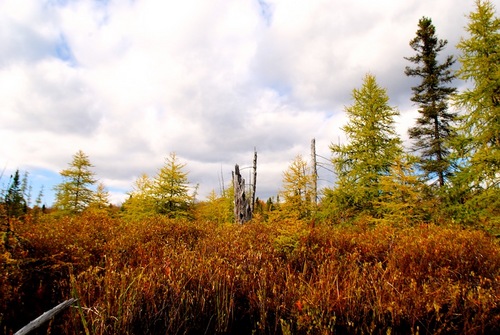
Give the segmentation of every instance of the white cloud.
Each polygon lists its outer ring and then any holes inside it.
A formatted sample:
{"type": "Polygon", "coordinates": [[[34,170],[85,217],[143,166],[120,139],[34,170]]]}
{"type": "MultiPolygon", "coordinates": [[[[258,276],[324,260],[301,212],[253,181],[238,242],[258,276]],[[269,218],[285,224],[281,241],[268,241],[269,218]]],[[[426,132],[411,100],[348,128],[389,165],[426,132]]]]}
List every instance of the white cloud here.
{"type": "Polygon", "coordinates": [[[345,121],[344,106],[349,105],[351,89],[359,87],[366,72],[374,73],[381,86],[387,87],[393,105],[397,105],[402,113],[399,129],[404,133],[415,112],[410,100],[412,81],[404,76],[405,57],[413,53],[407,42],[415,35],[419,18],[425,15],[433,19],[439,37],[450,40],[450,47],[444,53],[452,53],[465,24],[465,14],[473,6],[467,1],[329,1],[252,0],[234,1],[154,1],[31,1],[3,1],[0,5],[0,139],[10,144],[0,149],[0,164],[9,168],[46,169],[56,173],[67,166],[75,152],[80,149],[89,155],[99,177],[112,191],[114,199],[120,199],[120,191],[130,190],[132,181],[141,173],[155,174],[171,151],[187,162],[192,182],[200,184],[200,197],[217,188],[221,166],[227,182],[234,164],[251,164],[254,146],[259,152],[259,194],[263,199],[276,193],[281,184],[281,174],[297,154],[308,155],[310,140],[315,137],[322,155],[329,156],[328,145],[343,137],[339,129],[345,121]]]}

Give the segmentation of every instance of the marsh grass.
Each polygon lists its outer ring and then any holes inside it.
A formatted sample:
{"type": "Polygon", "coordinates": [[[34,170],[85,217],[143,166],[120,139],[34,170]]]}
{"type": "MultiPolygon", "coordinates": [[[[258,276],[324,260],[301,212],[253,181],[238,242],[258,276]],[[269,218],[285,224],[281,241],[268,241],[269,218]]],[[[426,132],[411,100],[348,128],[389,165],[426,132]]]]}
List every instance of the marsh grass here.
{"type": "Polygon", "coordinates": [[[72,295],[79,299],[79,306],[57,318],[50,326],[50,333],[121,334],[297,334],[367,333],[372,334],[454,334],[458,333],[479,334],[500,332],[500,247],[495,239],[480,231],[451,226],[423,225],[405,228],[386,225],[340,227],[318,224],[314,227],[301,221],[255,222],[241,226],[167,219],[160,217],[134,222],[90,214],[72,218],[48,219],[35,223],[19,222],[15,230],[20,239],[14,253],[2,253],[1,306],[2,333],[15,331],[19,324],[35,317],[25,306],[29,303],[39,312],[72,295]]]}

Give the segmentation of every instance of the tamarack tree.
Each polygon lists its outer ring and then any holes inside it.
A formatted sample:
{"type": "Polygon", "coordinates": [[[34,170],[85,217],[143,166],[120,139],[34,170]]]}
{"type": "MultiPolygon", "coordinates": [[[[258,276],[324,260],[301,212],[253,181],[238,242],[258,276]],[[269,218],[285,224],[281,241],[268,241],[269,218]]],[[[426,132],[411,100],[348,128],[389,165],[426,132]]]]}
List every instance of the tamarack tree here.
{"type": "Polygon", "coordinates": [[[457,73],[458,78],[467,81],[470,85],[455,97],[455,103],[463,112],[457,129],[458,137],[455,143],[459,164],[456,178],[453,179],[454,185],[452,202],[465,206],[465,210],[475,220],[486,217],[498,217],[500,205],[500,67],[500,18],[495,16],[495,8],[491,2],[476,0],[476,11],[469,14],[469,22],[466,28],[469,37],[461,39],[457,46],[461,53],[459,59],[461,66],[457,73]]]}
{"type": "Polygon", "coordinates": [[[73,161],[70,163],[68,168],[61,171],[60,174],[63,178],[64,181],[55,187],[56,195],[56,199],[54,207],[61,212],[67,214],[74,214],[82,212],[85,209],[94,201],[94,192],[90,187],[96,183],[95,174],[91,169],[93,166],[90,162],[89,158],[83,151],[79,150],[73,157],[73,161]]]}
{"type": "Polygon", "coordinates": [[[351,210],[355,212],[363,212],[374,213],[374,201],[380,196],[380,178],[390,172],[391,166],[396,157],[400,156],[402,152],[402,146],[394,126],[394,117],[400,113],[388,104],[389,100],[386,90],[377,84],[375,76],[369,74],[365,76],[361,89],[353,89],[352,96],[354,101],[351,106],[346,107],[348,122],[342,129],[348,137],[348,144],[331,144],[330,148],[334,156],[333,163],[337,178],[336,189],[328,193],[335,205],[340,211],[351,210]]]}
{"type": "Polygon", "coordinates": [[[188,174],[184,169],[186,164],[180,163],[175,153],[171,153],[165,160],[165,164],[158,172],[154,178],[150,178],[147,174],[143,174],[135,181],[133,191],[129,193],[129,199],[123,204],[124,216],[132,218],[138,219],[159,214],[174,218],[189,217],[194,198],[190,193],[190,187],[188,178],[188,174]]]}
{"type": "Polygon", "coordinates": [[[287,170],[283,173],[283,177],[282,181],[283,189],[280,193],[283,202],[281,209],[294,217],[301,219],[309,217],[311,215],[314,203],[314,192],[313,173],[307,162],[299,154],[289,166],[287,170]]]}

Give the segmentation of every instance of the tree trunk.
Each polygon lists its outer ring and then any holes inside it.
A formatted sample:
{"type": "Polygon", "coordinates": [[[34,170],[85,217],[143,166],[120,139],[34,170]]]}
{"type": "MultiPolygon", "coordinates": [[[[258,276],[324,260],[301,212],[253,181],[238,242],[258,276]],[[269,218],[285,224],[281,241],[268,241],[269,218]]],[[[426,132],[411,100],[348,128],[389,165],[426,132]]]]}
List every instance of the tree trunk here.
{"type": "Polygon", "coordinates": [[[234,208],[235,222],[242,224],[248,221],[252,218],[251,203],[246,197],[245,190],[245,180],[241,176],[239,167],[236,163],[235,170],[233,174],[234,196],[234,208]]]}

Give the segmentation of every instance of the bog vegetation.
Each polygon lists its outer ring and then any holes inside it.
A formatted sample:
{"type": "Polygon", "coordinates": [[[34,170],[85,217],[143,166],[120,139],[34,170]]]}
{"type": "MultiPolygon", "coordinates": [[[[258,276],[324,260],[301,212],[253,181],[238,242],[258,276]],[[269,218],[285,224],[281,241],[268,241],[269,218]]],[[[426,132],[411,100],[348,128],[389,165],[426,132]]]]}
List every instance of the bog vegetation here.
{"type": "Polygon", "coordinates": [[[227,185],[221,195],[213,191],[204,202],[197,200],[183,162],[172,152],[155,176],[140,175],[134,183],[125,202],[120,207],[110,204],[108,191],[93,172],[90,158],[81,150],[75,154],[56,189],[56,202],[49,208],[43,205],[42,191],[33,202],[28,173],[14,172],[0,196],[1,247],[0,258],[0,328],[3,335],[12,333],[65,299],[76,298],[77,303],[35,331],[41,334],[395,334],[491,334],[500,332],[500,75],[500,22],[490,1],[476,1],[476,10],[470,14],[466,34],[458,45],[460,69],[452,72],[454,56],[438,57],[448,42],[438,39],[431,19],[423,17],[418,23],[417,35],[409,44],[416,54],[407,58],[410,64],[404,73],[422,79],[420,84],[412,88],[420,116],[409,132],[414,147],[407,151],[393,127],[398,108],[391,106],[385,89],[379,86],[374,75],[366,75],[360,88],[353,89],[352,104],[345,109],[349,122],[342,128],[349,141],[331,146],[336,186],[318,191],[316,167],[299,155],[283,173],[282,189],[276,197],[250,204],[252,219],[244,224],[235,224],[235,185],[227,185]],[[459,91],[451,85],[456,78],[468,81],[467,89],[459,91]]]}

